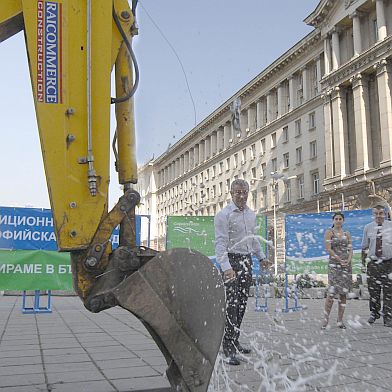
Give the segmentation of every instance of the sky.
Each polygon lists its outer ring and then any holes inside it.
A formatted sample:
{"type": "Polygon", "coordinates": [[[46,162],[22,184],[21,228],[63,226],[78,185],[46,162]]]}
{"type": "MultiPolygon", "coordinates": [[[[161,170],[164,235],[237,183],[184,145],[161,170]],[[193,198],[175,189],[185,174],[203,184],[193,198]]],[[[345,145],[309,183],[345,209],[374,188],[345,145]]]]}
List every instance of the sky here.
{"type": "MultiPolygon", "coordinates": [[[[317,7],[318,0],[201,0],[196,1],[174,0],[165,1],[153,0],[139,0],[137,11],[139,34],[134,40],[134,49],[140,69],[140,82],[135,97],[135,115],[137,138],[137,160],[140,165],[159,156],[194,127],[313,29],[302,21],[317,7]]],[[[0,185],[0,206],[35,207],[50,208],[40,148],[23,34],[19,34],[0,44],[0,114],[1,122],[0,185]]],[[[112,169],[109,203],[112,207],[122,193],[112,169]]]]}

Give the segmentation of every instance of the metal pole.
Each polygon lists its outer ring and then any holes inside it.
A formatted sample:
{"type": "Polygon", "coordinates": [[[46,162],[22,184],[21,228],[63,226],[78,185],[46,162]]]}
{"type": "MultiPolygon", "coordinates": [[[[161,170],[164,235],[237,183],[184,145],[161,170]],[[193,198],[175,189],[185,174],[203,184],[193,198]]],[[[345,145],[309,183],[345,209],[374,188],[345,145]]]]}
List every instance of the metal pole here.
{"type": "Polygon", "coordinates": [[[274,197],[273,204],[273,217],[274,225],[273,223],[274,233],[274,262],[275,276],[277,276],[277,269],[278,271],[277,264],[277,231],[276,212],[276,182],[274,178],[272,183],[273,189],[273,199],[274,197]]]}

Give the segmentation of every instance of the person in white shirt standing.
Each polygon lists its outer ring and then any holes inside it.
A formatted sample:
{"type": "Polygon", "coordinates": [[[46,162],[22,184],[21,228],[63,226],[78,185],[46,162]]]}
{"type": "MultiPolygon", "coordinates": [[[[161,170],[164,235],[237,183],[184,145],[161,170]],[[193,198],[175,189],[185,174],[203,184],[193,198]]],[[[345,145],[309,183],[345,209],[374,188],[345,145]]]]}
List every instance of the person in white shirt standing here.
{"type": "Polygon", "coordinates": [[[238,353],[249,354],[251,349],[241,345],[239,341],[241,324],[245,313],[250,287],[252,283],[252,253],[265,265],[267,261],[256,234],[256,214],[246,205],[250,186],[246,181],[238,179],[232,182],[230,193],[233,200],[216,215],[214,220],[215,228],[215,248],[217,261],[221,268],[226,290],[226,323],[223,341],[223,350],[226,357],[226,363],[233,365],[239,365],[240,361],[237,356],[238,353]]]}
{"type": "Polygon", "coordinates": [[[380,317],[381,303],[381,290],[383,290],[383,311],[384,325],[388,327],[392,327],[392,222],[385,219],[385,206],[378,205],[373,208],[374,221],[366,225],[364,229],[362,244],[362,257],[363,271],[367,270],[367,275],[369,294],[369,306],[371,314],[368,320],[368,324],[372,324],[380,317]]]}

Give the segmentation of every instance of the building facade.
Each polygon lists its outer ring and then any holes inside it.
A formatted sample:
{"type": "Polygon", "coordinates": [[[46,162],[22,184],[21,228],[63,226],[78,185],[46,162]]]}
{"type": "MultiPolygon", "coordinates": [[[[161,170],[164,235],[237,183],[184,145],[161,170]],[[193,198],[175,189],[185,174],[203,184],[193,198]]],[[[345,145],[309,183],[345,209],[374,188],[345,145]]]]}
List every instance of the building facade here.
{"type": "Polygon", "coordinates": [[[377,201],[389,202],[392,185],[391,161],[392,147],[391,59],[392,53],[392,2],[388,0],[322,0],[305,21],[315,29],[281,56],[217,109],[162,155],[140,168],[138,189],[142,196],[142,204],[139,213],[147,214],[146,205],[156,222],[155,238],[159,249],[164,249],[167,215],[214,215],[230,201],[229,186],[234,178],[243,178],[250,183],[249,206],[256,211],[271,216],[274,210],[278,214],[274,226],[277,231],[278,259],[283,260],[284,213],[309,212],[342,209],[368,208],[377,201]],[[234,126],[233,105],[240,102],[239,117],[241,127],[234,126]]]}

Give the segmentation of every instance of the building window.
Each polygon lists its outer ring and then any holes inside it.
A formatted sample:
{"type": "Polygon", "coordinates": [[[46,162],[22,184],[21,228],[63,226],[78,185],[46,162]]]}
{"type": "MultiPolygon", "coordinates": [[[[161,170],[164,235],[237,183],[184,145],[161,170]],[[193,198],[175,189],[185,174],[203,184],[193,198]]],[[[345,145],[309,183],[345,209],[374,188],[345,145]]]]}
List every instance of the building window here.
{"type": "Polygon", "coordinates": [[[266,172],[266,163],[262,163],[261,166],[261,177],[263,178],[265,177],[267,173],[266,172]]]}
{"type": "Polygon", "coordinates": [[[301,119],[299,119],[295,121],[295,135],[296,137],[300,136],[302,131],[301,128],[301,119]]]}
{"type": "Polygon", "coordinates": [[[309,114],[309,130],[311,130],[315,129],[316,126],[315,121],[315,112],[313,112],[309,114]]]}
{"type": "Polygon", "coordinates": [[[373,22],[373,33],[375,38],[375,42],[379,41],[378,40],[378,28],[377,19],[374,19],[373,22]]]}
{"type": "Polygon", "coordinates": [[[211,198],[215,198],[216,196],[216,185],[213,185],[212,190],[212,194],[210,194],[211,198]]]}
{"type": "Polygon", "coordinates": [[[212,171],[211,178],[215,178],[216,174],[216,165],[215,165],[213,166],[212,167],[212,171]]]}
{"type": "Polygon", "coordinates": [[[264,155],[266,151],[266,142],[264,137],[262,140],[261,138],[261,155],[264,155]]]}
{"type": "Polygon", "coordinates": [[[284,196],[285,198],[285,202],[287,203],[291,202],[291,183],[292,182],[289,181],[285,182],[285,192],[284,196]]]}
{"type": "Polygon", "coordinates": [[[317,145],[316,141],[312,141],[311,143],[310,141],[310,158],[313,159],[317,157],[317,145]]]}
{"type": "Polygon", "coordinates": [[[226,184],[226,191],[225,189],[226,193],[229,193],[230,189],[230,179],[227,179],[226,182],[225,186],[226,184]]]}
{"type": "Polygon", "coordinates": [[[296,149],[296,163],[297,165],[302,163],[302,146],[297,148],[296,149]]]}
{"type": "Polygon", "coordinates": [[[226,161],[226,171],[229,171],[230,167],[230,158],[227,158],[226,161]]]}
{"type": "Polygon", "coordinates": [[[319,173],[317,172],[313,172],[311,176],[312,177],[313,193],[315,195],[319,194],[320,190],[319,185],[319,173]]]}
{"type": "Polygon", "coordinates": [[[219,188],[219,196],[221,196],[223,191],[223,184],[221,181],[219,184],[218,190],[219,188]]]}
{"type": "Polygon", "coordinates": [[[298,197],[299,199],[303,199],[304,197],[304,177],[302,174],[300,177],[299,175],[297,179],[298,191],[298,197]]]}
{"type": "Polygon", "coordinates": [[[241,164],[245,164],[246,162],[246,154],[247,156],[246,151],[246,149],[243,149],[242,152],[242,157],[241,164]]]}
{"type": "Polygon", "coordinates": [[[289,137],[288,134],[288,126],[284,126],[286,127],[283,127],[282,136],[282,142],[284,143],[288,142],[289,137]]]}
{"type": "Polygon", "coordinates": [[[285,153],[284,155],[283,153],[283,167],[284,169],[288,169],[289,167],[289,153],[285,153]]]}
{"type": "Polygon", "coordinates": [[[267,188],[263,188],[261,192],[261,208],[267,208],[267,188]]]}
{"type": "Polygon", "coordinates": [[[251,147],[251,158],[252,160],[255,159],[256,155],[256,144],[252,144],[251,147]]]}
{"type": "Polygon", "coordinates": [[[252,191],[252,207],[255,211],[257,207],[257,191],[255,190],[256,191],[252,191]]]}
{"type": "Polygon", "coordinates": [[[272,172],[275,172],[273,173],[277,172],[277,158],[273,158],[271,161],[272,167],[272,172]]]}
{"type": "Polygon", "coordinates": [[[205,175],[205,181],[209,181],[209,171],[207,168],[205,175]]]}
{"type": "Polygon", "coordinates": [[[223,162],[220,162],[219,165],[219,174],[222,174],[223,170],[223,162]]]}
{"type": "Polygon", "coordinates": [[[319,80],[317,65],[317,61],[313,66],[312,70],[312,74],[313,92],[313,96],[316,96],[318,92],[318,78],[319,80]]]}
{"type": "Polygon", "coordinates": [[[252,179],[256,179],[256,169],[254,166],[251,170],[252,175],[252,179]]]}
{"type": "Polygon", "coordinates": [[[297,101],[298,105],[301,105],[303,102],[303,81],[302,72],[297,75],[297,88],[298,86],[297,95],[297,101]]]}
{"type": "Polygon", "coordinates": [[[275,132],[271,134],[271,149],[275,148],[276,146],[276,132],[275,132]]]}
{"type": "Polygon", "coordinates": [[[234,154],[234,168],[237,168],[238,166],[238,153],[234,154]]]}
{"type": "Polygon", "coordinates": [[[245,180],[246,180],[247,175],[246,177],[246,172],[245,170],[242,174],[242,179],[245,180]]]}

